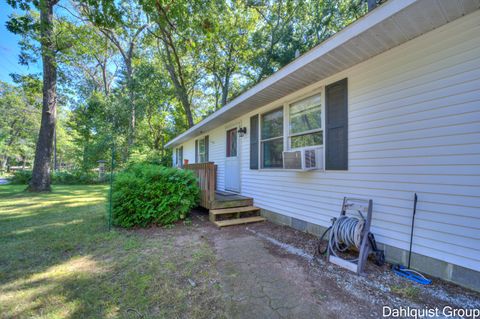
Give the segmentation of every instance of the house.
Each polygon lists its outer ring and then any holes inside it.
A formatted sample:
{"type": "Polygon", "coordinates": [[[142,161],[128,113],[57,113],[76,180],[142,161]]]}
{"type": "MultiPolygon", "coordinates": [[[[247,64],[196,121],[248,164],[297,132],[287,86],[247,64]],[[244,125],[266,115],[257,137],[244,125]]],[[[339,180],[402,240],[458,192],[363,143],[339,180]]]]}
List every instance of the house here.
{"type": "Polygon", "coordinates": [[[251,198],[267,219],[317,234],[331,224],[331,218],[337,216],[344,196],[371,198],[374,202],[372,231],[385,250],[387,261],[405,263],[409,246],[414,192],[418,194],[417,216],[413,242],[413,269],[475,289],[480,288],[480,0],[390,0],[385,3],[231,101],[224,107],[169,142],[167,146],[175,149],[173,161],[179,166],[186,158],[190,163],[213,162],[216,166],[216,189],[251,198]]]}

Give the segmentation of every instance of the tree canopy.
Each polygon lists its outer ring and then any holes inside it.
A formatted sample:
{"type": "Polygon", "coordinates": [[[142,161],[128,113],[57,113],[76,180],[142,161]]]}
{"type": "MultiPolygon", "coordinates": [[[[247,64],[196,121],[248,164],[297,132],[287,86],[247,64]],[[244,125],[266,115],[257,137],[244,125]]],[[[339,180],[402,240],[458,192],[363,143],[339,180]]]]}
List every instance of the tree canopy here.
{"type": "Polygon", "coordinates": [[[17,11],[6,24],[9,30],[21,36],[19,63],[44,63],[42,75],[16,76],[17,85],[0,84],[0,106],[2,113],[7,115],[0,120],[0,152],[3,166],[24,161],[27,166],[31,165],[41,121],[42,107],[46,92],[45,76],[54,76],[56,92],[55,126],[57,163],[53,167],[57,168],[65,166],[88,170],[95,166],[97,161],[106,158],[109,147],[114,141],[117,147],[117,160],[120,164],[136,157],[147,157],[168,163],[171,153],[164,146],[168,140],[222,107],[231,99],[292,61],[297,55],[308,51],[364,14],[368,8],[365,0],[259,0],[237,1],[183,0],[122,0],[116,1],[98,0],[52,1],[7,0],[17,11]],[[52,15],[49,19],[42,18],[44,6],[50,7],[52,15]]]}

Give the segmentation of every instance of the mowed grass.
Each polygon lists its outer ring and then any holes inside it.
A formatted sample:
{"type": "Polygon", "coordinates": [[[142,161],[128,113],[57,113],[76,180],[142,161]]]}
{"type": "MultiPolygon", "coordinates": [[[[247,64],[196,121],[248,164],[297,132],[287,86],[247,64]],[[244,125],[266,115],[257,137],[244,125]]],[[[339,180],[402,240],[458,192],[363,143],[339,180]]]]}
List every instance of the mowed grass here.
{"type": "Polygon", "coordinates": [[[223,312],[220,287],[214,265],[216,257],[209,245],[196,233],[193,225],[178,225],[172,228],[156,228],[145,231],[107,230],[106,197],[108,186],[55,186],[50,194],[31,194],[23,192],[24,186],[0,185],[0,318],[207,318],[224,317],[223,312]]]}

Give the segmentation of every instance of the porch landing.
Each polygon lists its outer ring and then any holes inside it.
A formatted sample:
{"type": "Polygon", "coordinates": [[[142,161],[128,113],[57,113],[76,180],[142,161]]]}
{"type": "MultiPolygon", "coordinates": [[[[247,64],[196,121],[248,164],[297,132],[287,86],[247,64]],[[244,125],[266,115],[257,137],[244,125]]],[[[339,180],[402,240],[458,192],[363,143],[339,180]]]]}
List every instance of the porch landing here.
{"type": "Polygon", "coordinates": [[[229,208],[236,207],[249,206],[253,205],[253,198],[244,196],[234,193],[220,191],[216,191],[214,200],[210,204],[210,209],[214,209],[229,208]]]}
{"type": "Polygon", "coordinates": [[[200,199],[199,206],[209,209],[209,218],[212,223],[219,227],[229,226],[241,224],[257,222],[267,220],[260,216],[260,208],[253,206],[253,198],[240,195],[235,193],[216,190],[216,178],[217,166],[212,162],[204,163],[188,164],[184,165],[184,169],[192,171],[196,175],[200,191],[200,199]]]}

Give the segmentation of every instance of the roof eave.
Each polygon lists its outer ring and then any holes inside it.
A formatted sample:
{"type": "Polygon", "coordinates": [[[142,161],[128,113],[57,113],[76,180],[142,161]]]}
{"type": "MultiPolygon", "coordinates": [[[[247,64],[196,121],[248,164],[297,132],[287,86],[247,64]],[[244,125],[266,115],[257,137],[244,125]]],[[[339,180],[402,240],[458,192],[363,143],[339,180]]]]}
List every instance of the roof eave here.
{"type": "MultiPolygon", "coordinates": [[[[240,106],[246,109],[244,104],[248,99],[252,100],[255,96],[264,90],[270,89],[272,90],[276,89],[275,84],[285,80],[289,76],[294,76],[296,71],[300,75],[303,67],[307,66],[311,63],[326,57],[331,52],[347,45],[350,40],[354,40],[361,37],[375,26],[395,15],[401,12],[413,4],[420,3],[428,8],[429,5],[428,0],[390,0],[375,9],[307,52],[257,84],[228,103],[221,109],[213,113],[166,144],[166,147],[174,147],[186,141],[207,131],[206,126],[213,121],[226,114],[236,107],[240,106]]],[[[411,22],[408,14],[404,14],[395,19],[403,19],[407,22],[411,22]]],[[[446,23],[444,20],[438,23],[446,23]]],[[[359,61],[354,64],[363,62],[359,61]]],[[[317,78],[317,82],[321,80],[317,78]]],[[[261,105],[255,107],[261,107],[261,105]]]]}

